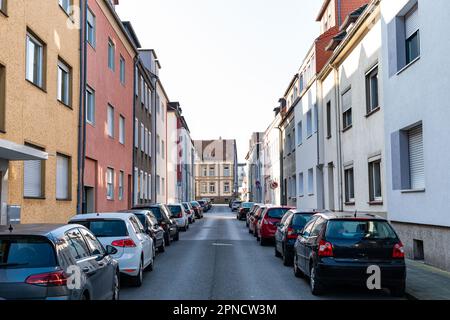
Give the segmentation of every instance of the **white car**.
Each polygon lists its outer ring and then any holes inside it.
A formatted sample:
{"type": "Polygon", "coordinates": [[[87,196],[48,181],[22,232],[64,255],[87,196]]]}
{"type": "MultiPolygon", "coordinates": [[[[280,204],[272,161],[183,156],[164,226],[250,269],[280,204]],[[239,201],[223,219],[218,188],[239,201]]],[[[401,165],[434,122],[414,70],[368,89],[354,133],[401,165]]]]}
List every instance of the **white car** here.
{"type": "Polygon", "coordinates": [[[187,214],[188,218],[188,220],[190,224],[195,223],[195,217],[194,210],[189,202],[183,202],[182,204],[187,214]]]}
{"type": "Polygon", "coordinates": [[[155,253],[155,245],[151,237],[147,234],[138,218],[133,213],[99,213],[97,214],[88,214],[78,215],[72,218],[69,223],[80,224],[89,229],[98,239],[104,246],[110,245],[116,248],[118,252],[112,256],[119,264],[119,269],[121,273],[131,276],[134,286],[141,286],[143,279],[143,270],[153,271],[155,253]]]}
{"type": "Polygon", "coordinates": [[[189,229],[189,221],[188,216],[182,204],[178,203],[179,204],[171,204],[167,205],[168,209],[169,209],[171,214],[171,218],[175,220],[179,229],[186,231],[189,229]]]}

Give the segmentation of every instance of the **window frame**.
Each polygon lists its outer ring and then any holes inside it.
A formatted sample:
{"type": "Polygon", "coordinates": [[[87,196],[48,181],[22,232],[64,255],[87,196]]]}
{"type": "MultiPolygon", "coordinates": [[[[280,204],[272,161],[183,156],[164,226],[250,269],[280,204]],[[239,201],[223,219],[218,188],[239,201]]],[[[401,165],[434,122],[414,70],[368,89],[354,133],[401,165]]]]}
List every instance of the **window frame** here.
{"type": "Polygon", "coordinates": [[[355,203],[355,193],[354,168],[355,167],[351,166],[344,169],[344,182],[345,200],[345,204],[350,205],[356,204],[355,203]],[[350,176],[349,174],[351,171],[351,189],[350,186],[349,181],[350,176]]]}
{"type": "Polygon", "coordinates": [[[123,170],[120,170],[119,173],[118,190],[118,200],[120,201],[124,200],[124,188],[125,178],[125,174],[123,170]]]}
{"type": "MultiPolygon", "coordinates": [[[[46,43],[42,41],[39,37],[35,35],[36,34],[27,28],[26,37],[26,47],[25,45],[26,50],[25,59],[25,78],[28,82],[41,89],[45,91],[46,87],[46,43]],[[35,70],[33,69],[33,79],[29,79],[28,61],[29,61],[29,43],[32,42],[35,48],[38,47],[40,51],[39,57],[37,59],[39,63],[38,70],[38,78],[35,83],[35,70]]],[[[38,64],[37,61],[33,60],[33,67],[34,69],[34,65],[38,64]]]]}
{"type": "Polygon", "coordinates": [[[86,103],[86,108],[85,112],[86,112],[85,118],[87,123],[92,124],[90,125],[95,126],[96,117],[95,116],[96,107],[95,90],[91,88],[91,87],[87,85],[86,88],[86,95],[85,99],[86,99],[85,105],[86,103]],[[88,115],[91,114],[88,112],[89,108],[89,98],[88,100],[89,94],[92,96],[92,115],[93,119],[92,120],[88,119],[88,115]]]}
{"type": "Polygon", "coordinates": [[[106,196],[107,200],[112,201],[114,200],[114,194],[115,190],[114,189],[114,185],[115,175],[114,168],[108,167],[107,166],[106,175],[106,196]],[[109,178],[111,177],[111,182],[109,182],[109,178]],[[109,192],[111,189],[111,194],[110,196],[109,192]],[[111,184],[111,188],[110,190],[109,188],[111,184]],[[110,174],[111,172],[111,176],[110,174]]]}
{"type": "Polygon", "coordinates": [[[125,118],[121,113],[119,116],[119,139],[118,139],[120,144],[125,145],[126,139],[126,127],[125,118]]]}
{"type": "Polygon", "coordinates": [[[63,59],[59,58],[58,57],[57,68],[57,100],[64,105],[70,108],[72,108],[72,70],[71,66],[66,63],[63,59]],[[63,93],[63,88],[61,88],[63,84],[62,77],[65,71],[67,78],[67,93],[66,91],[67,97],[67,101],[64,101],[62,97],[63,93]],[[61,79],[60,76],[60,71],[61,73],[61,79]]]}
{"type": "Polygon", "coordinates": [[[88,7],[87,9],[86,26],[86,40],[91,46],[94,50],[96,47],[96,17],[92,10],[88,7]],[[92,29],[92,31],[93,39],[90,39],[89,34],[89,30],[92,29]],[[90,24],[89,20],[89,15],[93,16],[92,17],[92,19],[93,25],[90,24]]]}
{"type": "MultiPolygon", "coordinates": [[[[42,160],[28,160],[31,161],[39,161],[40,163],[40,195],[34,196],[25,195],[25,164],[27,161],[23,161],[23,173],[22,190],[23,194],[22,194],[24,199],[32,199],[45,200],[46,196],[46,185],[45,181],[46,171],[46,161],[42,160]]],[[[40,147],[32,144],[30,143],[25,143],[25,146],[41,151],[45,151],[45,148],[40,147]]]]}
{"type": "Polygon", "coordinates": [[[331,104],[331,100],[329,100],[326,104],[326,126],[327,134],[326,138],[329,139],[333,138],[332,137],[332,127],[331,104]]]}
{"type": "Polygon", "coordinates": [[[115,137],[115,109],[112,105],[108,103],[107,106],[107,133],[109,138],[114,139],[115,137]],[[111,122],[112,120],[111,124],[109,120],[110,111],[112,111],[112,115],[111,122]],[[110,131],[111,128],[111,133],[110,131]]]}
{"type": "Polygon", "coordinates": [[[380,98],[379,91],[380,87],[379,78],[379,67],[378,62],[376,65],[369,70],[366,74],[366,115],[369,116],[381,108],[380,103],[380,98]],[[377,102],[375,106],[373,104],[373,92],[372,81],[376,76],[376,102],[377,102]]]}
{"type": "Polygon", "coordinates": [[[125,58],[121,55],[120,54],[119,63],[119,75],[120,83],[124,86],[126,83],[126,63],[125,58]]]}
{"type": "Polygon", "coordinates": [[[370,203],[378,202],[379,203],[383,201],[383,191],[382,174],[381,159],[377,159],[372,161],[368,163],[368,169],[369,177],[368,175],[369,183],[369,199],[370,203]],[[377,180],[375,176],[375,166],[378,165],[378,172],[379,176],[378,178],[380,194],[378,197],[375,193],[377,188],[376,184],[375,186],[377,180]]]}
{"type": "Polygon", "coordinates": [[[71,157],[62,153],[57,153],[56,156],[56,161],[58,161],[58,158],[65,158],[67,161],[67,197],[64,198],[58,197],[58,185],[57,180],[58,182],[57,173],[58,175],[58,171],[57,169],[55,175],[56,181],[55,186],[56,190],[55,194],[56,196],[56,200],[59,201],[71,201],[72,199],[71,193],[72,193],[71,183],[72,165],[72,161],[71,157]]]}
{"type": "Polygon", "coordinates": [[[108,68],[109,69],[114,72],[115,72],[115,44],[111,38],[108,38],[108,54],[107,58],[108,68]]]}

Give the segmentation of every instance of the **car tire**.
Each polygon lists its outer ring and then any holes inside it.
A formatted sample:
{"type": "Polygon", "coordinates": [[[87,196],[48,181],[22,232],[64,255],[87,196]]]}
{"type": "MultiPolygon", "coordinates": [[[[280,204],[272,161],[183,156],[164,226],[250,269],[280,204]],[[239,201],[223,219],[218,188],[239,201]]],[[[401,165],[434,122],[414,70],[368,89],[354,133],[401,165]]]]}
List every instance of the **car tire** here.
{"type": "Polygon", "coordinates": [[[118,272],[116,272],[114,276],[113,292],[112,299],[113,300],[119,300],[120,294],[120,276],[118,272]]]}
{"type": "Polygon", "coordinates": [[[395,297],[400,298],[405,296],[405,290],[406,292],[405,284],[401,284],[401,285],[394,287],[390,287],[389,289],[392,297],[395,297]]]}
{"type": "Polygon", "coordinates": [[[324,290],[323,286],[319,281],[317,278],[316,270],[315,266],[311,266],[310,275],[310,285],[311,293],[315,296],[319,296],[323,294],[324,290]]]}
{"type": "Polygon", "coordinates": [[[298,259],[296,255],[295,254],[294,261],[294,273],[295,277],[299,278],[303,278],[304,277],[304,273],[299,269],[301,268],[298,268],[298,259]]]}
{"type": "Polygon", "coordinates": [[[141,259],[139,267],[139,270],[137,275],[132,277],[132,282],[133,286],[137,287],[141,287],[142,286],[143,278],[143,264],[142,259],[141,259]]]}
{"type": "Polygon", "coordinates": [[[281,255],[277,248],[277,246],[275,243],[275,257],[279,258],[280,256],[281,258],[281,255]]]}

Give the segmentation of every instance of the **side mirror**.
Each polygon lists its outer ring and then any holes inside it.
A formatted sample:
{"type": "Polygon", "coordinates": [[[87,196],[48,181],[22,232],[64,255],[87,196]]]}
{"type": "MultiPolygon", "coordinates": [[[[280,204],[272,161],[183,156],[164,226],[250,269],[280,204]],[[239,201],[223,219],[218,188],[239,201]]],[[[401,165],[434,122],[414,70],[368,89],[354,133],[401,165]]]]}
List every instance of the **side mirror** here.
{"type": "Polygon", "coordinates": [[[110,245],[107,245],[106,248],[106,254],[109,255],[113,255],[117,254],[118,250],[114,247],[110,245]]]}

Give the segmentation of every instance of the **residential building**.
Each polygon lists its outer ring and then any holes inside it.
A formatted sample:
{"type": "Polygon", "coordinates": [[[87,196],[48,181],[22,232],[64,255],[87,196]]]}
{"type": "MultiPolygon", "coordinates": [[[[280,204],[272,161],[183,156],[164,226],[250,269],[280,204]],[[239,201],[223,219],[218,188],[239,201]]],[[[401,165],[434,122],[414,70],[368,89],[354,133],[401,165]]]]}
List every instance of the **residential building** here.
{"type": "Polygon", "coordinates": [[[247,164],[245,163],[239,163],[238,166],[238,192],[240,199],[245,200],[247,195],[248,190],[247,185],[247,164]]]}
{"type": "Polygon", "coordinates": [[[196,190],[195,199],[209,198],[217,204],[222,204],[227,203],[233,198],[237,197],[238,187],[238,175],[237,148],[235,140],[227,140],[221,138],[217,140],[195,140],[194,145],[196,150],[197,156],[195,164],[196,190]]]}
{"type": "Polygon", "coordinates": [[[448,247],[450,240],[450,223],[447,200],[450,183],[448,176],[448,163],[450,159],[450,150],[447,145],[450,131],[447,121],[450,117],[450,112],[447,101],[447,94],[450,83],[449,75],[449,65],[445,61],[450,45],[445,35],[450,26],[447,14],[450,10],[450,2],[443,0],[428,1],[418,0],[381,1],[382,47],[382,59],[383,69],[380,74],[383,84],[384,98],[383,100],[386,162],[387,206],[389,217],[404,244],[407,256],[446,270],[450,270],[450,251],[448,247]]]}
{"type": "Polygon", "coordinates": [[[131,190],[133,159],[133,133],[134,119],[133,114],[134,88],[134,60],[137,55],[137,49],[132,39],[116,13],[112,3],[107,0],[89,1],[87,9],[86,44],[87,50],[85,100],[84,147],[83,212],[94,212],[115,211],[129,208],[132,204],[132,194],[131,190]]]}
{"type": "Polygon", "coordinates": [[[156,202],[161,203],[168,203],[168,186],[167,181],[168,177],[167,156],[167,136],[169,135],[167,123],[167,108],[170,100],[161,82],[158,77],[156,84],[156,101],[155,120],[156,126],[155,130],[156,136],[156,156],[155,160],[156,174],[156,202]]]}
{"type": "Polygon", "coordinates": [[[80,7],[80,2],[76,0],[72,1],[72,6],[62,6],[56,1],[4,1],[0,2],[0,42],[2,46],[0,52],[0,183],[0,224],[6,224],[10,218],[11,223],[66,223],[69,217],[77,213],[78,155],[78,132],[80,79],[80,32],[77,27],[78,21],[75,14],[80,7]]]}
{"type": "Polygon", "coordinates": [[[263,169],[262,146],[264,136],[264,132],[254,132],[251,137],[249,141],[249,150],[246,156],[248,177],[248,201],[260,203],[264,202],[263,185],[263,177],[264,173],[263,169]]]}

